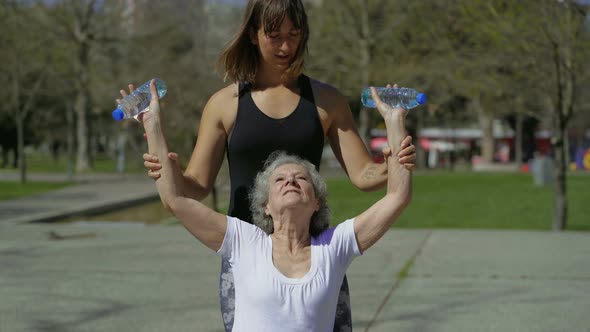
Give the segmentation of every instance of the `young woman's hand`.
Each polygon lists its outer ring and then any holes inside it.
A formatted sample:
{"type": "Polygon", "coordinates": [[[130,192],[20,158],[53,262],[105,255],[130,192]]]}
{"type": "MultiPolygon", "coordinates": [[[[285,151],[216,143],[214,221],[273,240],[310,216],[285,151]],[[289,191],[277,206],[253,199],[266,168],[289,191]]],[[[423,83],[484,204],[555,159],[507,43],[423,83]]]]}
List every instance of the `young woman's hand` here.
{"type": "MultiPolygon", "coordinates": [[[[415,162],[416,158],[415,146],[412,143],[412,136],[407,135],[401,143],[401,151],[397,154],[399,163],[403,165],[406,169],[413,172],[416,168],[415,162]]],[[[385,146],[382,150],[385,162],[393,154],[389,146],[385,146]]]]}
{"type": "Polygon", "coordinates": [[[415,147],[412,143],[412,136],[407,135],[401,143],[401,151],[397,154],[399,162],[407,169],[411,171],[415,170],[416,168],[415,162],[416,158],[416,151],[415,147]]]}
{"type": "MultiPolygon", "coordinates": [[[[155,180],[161,176],[159,172],[162,166],[159,160],[156,155],[150,154],[145,152],[143,155],[144,162],[144,166],[147,168],[149,177],[155,180]]],[[[173,162],[177,163],[178,159],[178,154],[174,152],[168,152],[168,158],[173,162]]]]}

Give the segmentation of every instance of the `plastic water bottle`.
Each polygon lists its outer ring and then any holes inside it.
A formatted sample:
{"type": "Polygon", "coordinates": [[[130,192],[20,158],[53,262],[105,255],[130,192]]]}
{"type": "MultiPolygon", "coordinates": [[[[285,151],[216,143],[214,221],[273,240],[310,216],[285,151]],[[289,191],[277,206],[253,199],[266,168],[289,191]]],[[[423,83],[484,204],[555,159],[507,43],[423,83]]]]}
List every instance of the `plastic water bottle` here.
{"type": "MultiPolygon", "coordinates": [[[[148,107],[151,100],[150,85],[150,80],[142,85],[127,96],[120,100],[120,102],[117,107],[112,113],[113,118],[117,121],[132,118],[148,107]]],[[[166,94],[167,90],[166,84],[163,80],[156,78],[156,89],[157,89],[159,98],[163,98],[166,94]]]]}
{"type": "MultiPolygon", "coordinates": [[[[427,99],[426,95],[410,88],[396,88],[376,87],[377,92],[383,102],[394,108],[403,108],[407,110],[426,103],[427,99]]],[[[361,98],[363,106],[371,108],[376,108],[375,102],[372,98],[371,91],[369,86],[362,91],[361,98]]]]}

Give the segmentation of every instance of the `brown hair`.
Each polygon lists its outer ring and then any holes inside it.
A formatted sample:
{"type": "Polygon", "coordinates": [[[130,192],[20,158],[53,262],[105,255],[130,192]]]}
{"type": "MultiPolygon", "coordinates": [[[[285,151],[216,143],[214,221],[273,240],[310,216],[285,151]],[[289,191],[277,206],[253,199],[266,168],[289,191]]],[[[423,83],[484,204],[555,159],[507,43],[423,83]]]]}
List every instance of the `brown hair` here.
{"type": "Polygon", "coordinates": [[[247,4],[242,22],[238,31],[220,54],[218,61],[219,68],[223,72],[224,80],[228,78],[235,82],[254,82],[258,68],[260,55],[257,46],[251,43],[249,32],[251,28],[257,31],[262,27],[265,32],[277,31],[287,14],[296,29],[301,30],[301,37],[295,59],[286,72],[290,77],[295,77],[301,74],[304,68],[304,57],[307,50],[307,41],[309,37],[309,31],[306,14],[301,0],[249,0],[247,4]]]}

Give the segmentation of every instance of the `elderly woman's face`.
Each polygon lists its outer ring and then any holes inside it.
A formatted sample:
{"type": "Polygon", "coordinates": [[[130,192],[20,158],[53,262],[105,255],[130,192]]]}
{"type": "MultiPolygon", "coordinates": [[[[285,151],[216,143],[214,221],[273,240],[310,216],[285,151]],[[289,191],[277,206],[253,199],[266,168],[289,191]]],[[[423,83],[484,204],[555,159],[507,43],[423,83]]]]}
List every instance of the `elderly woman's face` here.
{"type": "Polygon", "coordinates": [[[304,166],[296,164],[285,164],[278,167],[272,174],[269,180],[269,199],[266,213],[272,215],[272,211],[280,211],[285,208],[292,207],[296,207],[310,210],[312,214],[319,209],[319,203],[316,198],[311,178],[304,166]]]}

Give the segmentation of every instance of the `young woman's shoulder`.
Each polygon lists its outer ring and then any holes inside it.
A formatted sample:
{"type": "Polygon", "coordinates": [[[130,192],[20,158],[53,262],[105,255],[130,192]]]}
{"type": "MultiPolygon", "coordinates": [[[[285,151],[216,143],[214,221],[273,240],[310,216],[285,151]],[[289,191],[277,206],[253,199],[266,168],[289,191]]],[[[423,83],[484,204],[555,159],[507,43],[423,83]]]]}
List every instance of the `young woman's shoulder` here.
{"type": "Polygon", "coordinates": [[[231,83],[233,84],[228,85],[214,93],[208,100],[207,104],[213,106],[219,106],[223,107],[232,102],[237,104],[238,92],[238,85],[235,83],[231,83]]]}
{"type": "Polygon", "coordinates": [[[206,119],[216,123],[221,123],[228,134],[233,126],[237,112],[238,104],[238,86],[235,82],[214,93],[209,99],[204,109],[202,120],[206,119]]]}
{"type": "Polygon", "coordinates": [[[340,110],[348,108],[348,103],[347,99],[338,89],[331,85],[327,83],[314,79],[310,78],[310,81],[314,95],[316,105],[327,112],[340,110]]]}
{"type": "Polygon", "coordinates": [[[326,98],[344,98],[344,97],[337,88],[327,83],[311,78],[310,77],[310,82],[315,95],[316,93],[319,97],[326,98]]]}

